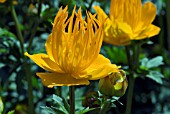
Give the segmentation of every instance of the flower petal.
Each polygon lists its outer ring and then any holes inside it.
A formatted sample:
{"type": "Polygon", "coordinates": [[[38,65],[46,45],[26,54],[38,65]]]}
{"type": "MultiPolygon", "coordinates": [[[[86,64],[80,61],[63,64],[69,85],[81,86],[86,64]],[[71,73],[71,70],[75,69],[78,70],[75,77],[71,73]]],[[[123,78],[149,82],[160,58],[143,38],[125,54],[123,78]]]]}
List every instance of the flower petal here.
{"type": "Polygon", "coordinates": [[[155,18],[156,14],[156,7],[152,2],[148,2],[144,4],[142,8],[142,13],[141,20],[143,23],[143,27],[147,26],[152,23],[155,18]]]}
{"type": "Polygon", "coordinates": [[[160,30],[160,28],[154,25],[150,24],[147,28],[140,33],[139,36],[136,37],[135,40],[140,40],[145,38],[149,38],[158,34],[159,34],[160,30]]]}
{"type": "MultiPolygon", "coordinates": [[[[102,10],[99,6],[94,6],[94,8],[98,15],[98,19],[102,22],[104,22],[103,19],[104,21],[107,17],[108,18],[108,17],[104,11],[103,12],[103,8],[102,10]]],[[[107,19],[107,20],[108,20],[109,19],[107,19]]]]}
{"type": "Polygon", "coordinates": [[[109,74],[113,72],[118,72],[118,67],[115,65],[110,63],[110,60],[104,57],[103,55],[99,54],[99,55],[95,61],[85,70],[85,74],[80,77],[90,78],[88,79],[91,80],[97,80],[103,78],[109,74]]]}
{"type": "Polygon", "coordinates": [[[110,36],[104,38],[104,42],[106,42],[106,43],[119,46],[124,45],[128,45],[132,42],[131,41],[128,35],[127,34],[123,34],[118,37],[114,37],[110,36]]]}
{"type": "Polygon", "coordinates": [[[53,53],[52,48],[52,34],[50,34],[47,39],[45,45],[47,53],[47,55],[48,55],[50,59],[54,61],[53,55],[52,51],[53,53]]]}
{"type": "Polygon", "coordinates": [[[44,85],[50,88],[54,87],[55,86],[67,86],[82,85],[88,85],[89,83],[90,82],[86,79],[76,79],[71,76],[69,75],[71,74],[56,73],[36,73],[36,75],[42,79],[44,85]]]}
{"type": "Polygon", "coordinates": [[[105,33],[104,42],[115,45],[126,45],[130,44],[130,37],[131,37],[130,35],[132,34],[132,30],[130,26],[128,24],[124,23],[119,23],[115,24],[117,23],[113,24],[112,22],[112,26],[108,27],[105,27],[105,33]]]}
{"type": "Polygon", "coordinates": [[[53,72],[57,72],[62,73],[63,71],[59,68],[57,64],[50,59],[49,58],[47,54],[37,54],[31,55],[26,52],[25,55],[27,56],[34,61],[37,65],[46,70],[53,72]]]}
{"type": "Polygon", "coordinates": [[[111,21],[113,18],[117,20],[122,20],[124,13],[124,9],[123,11],[124,5],[125,0],[111,0],[110,7],[110,15],[111,21]]]}

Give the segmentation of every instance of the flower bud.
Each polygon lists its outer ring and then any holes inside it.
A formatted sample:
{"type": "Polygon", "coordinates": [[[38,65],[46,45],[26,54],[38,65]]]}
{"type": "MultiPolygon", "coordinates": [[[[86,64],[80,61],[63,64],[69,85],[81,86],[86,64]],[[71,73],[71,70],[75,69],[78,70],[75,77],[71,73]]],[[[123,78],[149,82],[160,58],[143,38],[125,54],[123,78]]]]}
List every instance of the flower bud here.
{"type": "Polygon", "coordinates": [[[100,80],[98,85],[99,89],[100,92],[105,95],[112,96],[120,97],[123,96],[127,88],[128,84],[125,72],[123,70],[119,70],[119,72],[113,73],[106,77],[101,79],[100,80]]]}
{"type": "Polygon", "coordinates": [[[82,105],[85,107],[93,108],[100,107],[99,102],[97,98],[99,97],[97,92],[93,91],[89,92],[88,92],[85,97],[86,98],[82,101],[82,105]]]}

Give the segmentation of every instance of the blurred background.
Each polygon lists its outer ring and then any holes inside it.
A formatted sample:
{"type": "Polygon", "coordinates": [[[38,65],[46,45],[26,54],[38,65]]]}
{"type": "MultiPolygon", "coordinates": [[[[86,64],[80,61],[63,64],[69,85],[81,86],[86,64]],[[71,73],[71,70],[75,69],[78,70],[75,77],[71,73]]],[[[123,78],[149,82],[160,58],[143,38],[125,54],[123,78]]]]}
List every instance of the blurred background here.
{"type": "MultiPolygon", "coordinates": [[[[110,4],[110,0],[8,0],[5,2],[0,4],[0,95],[2,100],[0,100],[0,113],[2,108],[2,101],[4,105],[4,108],[2,114],[5,114],[10,111],[15,110],[16,114],[28,114],[28,105],[31,105],[31,103],[28,99],[31,95],[30,90],[33,94],[33,99],[32,103],[36,114],[46,114],[40,106],[50,106],[52,103],[51,96],[58,93],[57,87],[50,89],[42,85],[42,83],[40,79],[36,77],[35,73],[38,71],[44,71],[36,65],[30,60],[26,58],[23,54],[23,52],[28,52],[32,54],[42,52],[46,54],[44,44],[49,34],[51,33],[53,20],[58,11],[61,6],[65,7],[67,4],[69,9],[69,13],[71,13],[74,6],[80,7],[81,5],[84,16],[87,10],[95,13],[93,6],[98,5],[102,7],[105,11],[105,12],[109,14],[110,4]],[[17,31],[19,28],[21,31],[17,31]]],[[[161,28],[160,34],[151,38],[146,44],[142,45],[141,53],[139,57],[142,65],[142,59],[146,58],[150,59],[158,56],[163,58],[163,62],[164,64],[158,67],[154,68],[155,71],[159,71],[162,76],[154,76],[157,78],[147,78],[144,76],[140,76],[140,78],[137,78],[135,84],[132,108],[132,114],[170,114],[170,44],[170,0],[150,0],[155,4],[157,8],[157,14],[156,18],[153,23],[161,28]]],[[[122,66],[126,71],[127,63],[125,52],[123,47],[114,46],[104,43],[100,52],[107,57],[114,63],[122,66]]],[[[118,100],[123,104],[122,106],[119,102],[115,102],[116,106],[110,109],[109,114],[123,114],[125,111],[127,94],[126,94],[118,100]]],[[[87,91],[97,90],[97,87],[95,85],[99,82],[95,82],[88,86],[81,86],[76,88],[77,95],[76,98],[81,98],[87,94],[87,91]]],[[[62,93],[64,97],[68,98],[68,87],[63,87],[62,93]]],[[[81,105],[81,99],[76,101],[81,105]]],[[[143,0],[142,3],[149,1],[149,0],[143,0]]]]}

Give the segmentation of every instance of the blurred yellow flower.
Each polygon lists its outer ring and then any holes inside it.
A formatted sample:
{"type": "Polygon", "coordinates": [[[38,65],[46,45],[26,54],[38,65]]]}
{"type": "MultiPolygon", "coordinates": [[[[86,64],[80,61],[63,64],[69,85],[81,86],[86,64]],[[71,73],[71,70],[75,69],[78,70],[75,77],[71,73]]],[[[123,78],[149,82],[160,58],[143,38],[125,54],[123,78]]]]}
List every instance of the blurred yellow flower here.
{"type": "Polygon", "coordinates": [[[156,7],[153,3],[149,2],[148,2],[143,5],[142,6],[141,0],[111,0],[110,13],[110,17],[108,17],[105,13],[99,6],[95,6],[94,8],[98,14],[99,15],[99,19],[102,20],[104,19],[105,23],[104,31],[105,31],[104,37],[104,41],[110,44],[117,45],[129,45],[132,39],[133,40],[139,40],[151,37],[158,34],[160,30],[160,28],[152,24],[151,24],[155,18],[156,14],[156,7]]]}
{"type": "MultiPolygon", "coordinates": [[[[16,0],[14,0],[12,1],[13,5],[17,5],[18,3],[18,1],[16,0]]],[[[0,0],[0,3],[2,3],[6,2],[6,0],[0,0]]]]}
{"type": "Polygon", "coordinates": [[[13,5],[18,5],[18,0],[14,0],[12,1],[13,5]]]}
{"type": "Polygon", "coordinates": [[[55,18],[52,32],[49,36],[45,44],[46,48],[47,54],[39,54],[29,55],[26,51],[25,55],[32,59],[37,65],[50,72],[40,73],[36,73],[42,80],[44,85],[50,87],[57,86],[61,86],[84,85],[88,85],[90,80],[97,80],[103,78],[109,74],[113,72],[117,72],[118,70],[117,65],[111,64],[109,60],[100,54],[99,53],[102,44],[103,36],[103,24],[94,17],[97,15],[93,15],[87,11],[87,22],[82,18],[81,9],[80,7],[77,14],[74,7],[74,9],[70,18],[66,18],[68,17],[67,6],[63,10],[61,7],[55,18]]]}
{"type": "Polygon", "coordinates": [[[0,0],[0,3],[3,3],[7,0],[0,0]]]}

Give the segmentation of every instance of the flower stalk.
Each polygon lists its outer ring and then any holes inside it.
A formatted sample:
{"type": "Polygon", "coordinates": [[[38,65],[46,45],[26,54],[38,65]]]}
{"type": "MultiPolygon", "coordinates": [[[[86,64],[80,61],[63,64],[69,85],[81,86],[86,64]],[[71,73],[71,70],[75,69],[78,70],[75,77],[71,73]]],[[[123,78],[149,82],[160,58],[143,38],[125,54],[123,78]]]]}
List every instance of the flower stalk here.
{"type": "Polygon", "coordinates": [[[33,92],[32,81],[32,75],[30,73],[30,64],[29,63],[25,63],[24,66],[25,73],[27,77],[25,78],[27,78],[28,88],[28,98],[29,112],[31,114],[35,114],[34,109],[33,95],[32,90],[33,92]]]}
{"type": "Polygon", "coordinates": [[[17,34],[17,37],[20,44],[21,50],[21,54],[23,58],[24,52],[24,44],[23,37],[21,31],[19,27],[19,23],[16,13],[15,9],[12,3],[11,4],[11,14],[13,18],[14,21],[17,34]]]}
{"type": "Polygon", "coordinates": [[[74,92],[75,88],[74,86],[70,86],[69,88],[70,100],[70,114],[75,114],[75,90],[74,92]]]}
{"type": "Polygon", "coordinates": [[[138,65],[139,61],[139,58],[141,43],[137,43],[131,48],[133,48],[132,51],[133,54],[130,53],[130,51],[131,51],[129,46],[125,46],[125,47],[127,58],[129,69],[130,74],[129,75],[129,81],[127,97],[126,109],[126,113],[124,114],[131,114],[132,105],[132,101],[134,88],[135,79],[136,75],[135,77],[135,72],[138,67],[139,63],[138,65]]]}
{"type": "Polygon", "coordinates": [[[111,102],[110,101],[106,101],[103,106],[102,106],[100,111],[99,114],[106,114],[107,111],[111,104],[111,102]]]}
{"type": "MultiPolygon", "coordinates": [[[[30,73],[30,66],[27,64],[22,65],[24,66],[25,73],[27,77],[28,87],[28,98],[29,112],[30,114],[34,114],[34,107],[33,98],[32,89],[33,91],[32,86],[32,79],[30,73]]],[[[24,40],[23,36],[21,32],[21,30],[19,26],[19,23],[15,9],[12,3],[10,5],[11,10],[11,14],[13,18],[14,21],[17,34],[17,37],[20,44],[21,52],[21,56],[25,62],[26,59],[24,55],[24,40]]]]}
{"type": "Polygon", "coordinates": [[[126,113],[124,114],[131,114],[132,104],[133,93],[134,87],[135,78],[133,76],[129,76],[129,80],[128,91],[127,100],[126,109],[126,113]]]}

